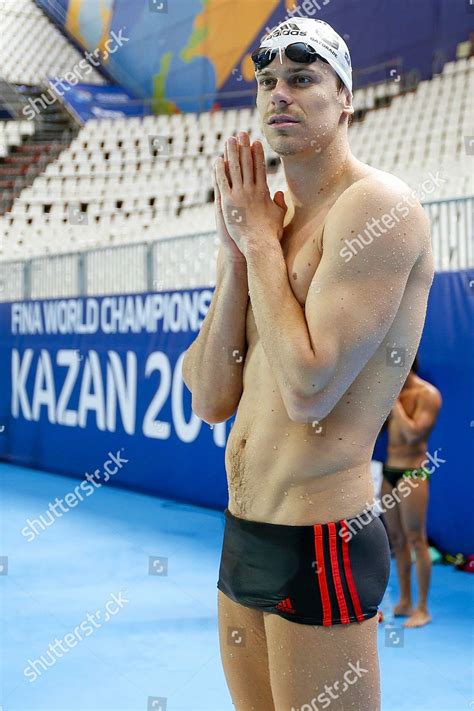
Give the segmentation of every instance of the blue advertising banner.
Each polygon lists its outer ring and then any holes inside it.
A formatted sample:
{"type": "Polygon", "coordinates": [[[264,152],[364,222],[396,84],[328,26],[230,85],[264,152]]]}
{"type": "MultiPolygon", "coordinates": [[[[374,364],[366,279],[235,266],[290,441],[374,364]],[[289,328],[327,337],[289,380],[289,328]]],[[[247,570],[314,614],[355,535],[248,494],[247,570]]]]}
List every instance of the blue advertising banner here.
{"type": "Polygon", "coordinates": [[[140,99],[136,99],[132,94],[122,87],[109,85],[96,85],[84,83],[71,84],[72,79],[64,79],[60,80],[50,78],[49,81],[53,91],[61,94],[63,102],[70,111],[75,114],[79,121],[83,123],[90,119],[116,118],[138,116],[143,116],[150,113],[148,106],[140,99]]]}
{"type": "Polygon", "coordinates": [[[220,509],[227,498],[224,458],[227,422],[210,427],[191,411],[191,394],[182,381],[181,370],[184,353],[195,338],[207,311],[213,291],[205,289],[131,295],[31,301],[0,305],[1,360],[0,423],[0,456],[3,460],[87,479],[109,459],[108,469],[116,469],[112,483],[220,509]]]}
{"type": "MultiPolygon", "coordinates": [[[[99,480],[174,499],[223,510],[228,501],[224,461],[226,439],[234,419],[210,427],[191,411],[191,396],[181,376],[183,355],[197,335],[211,301],[213,289],[203,289],[7,303],[0,304],[0,459],[82,479],[80,491],[91,490],[99,480]]],[[[427,447],[432,461],[436,462],[430,484],[428,535],[442,551],[469,554],[474,552],[472,452],[474,372],[474,276],[473,272],[437,273],[431,290],[425,327],[419,350],[420,376],[439,388],[444,402],[427,447]]],[[[374,458],[385,459],[386,437],[382,436],[376,444],[374,458]]]]}

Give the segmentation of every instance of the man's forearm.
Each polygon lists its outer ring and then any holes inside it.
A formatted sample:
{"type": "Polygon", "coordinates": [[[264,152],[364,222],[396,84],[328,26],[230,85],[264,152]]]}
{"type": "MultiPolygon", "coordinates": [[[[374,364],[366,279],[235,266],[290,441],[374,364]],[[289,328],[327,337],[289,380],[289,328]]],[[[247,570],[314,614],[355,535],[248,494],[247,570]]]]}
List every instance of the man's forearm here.
{"type": "MultiPolygon", "coordinates": [[[[249,248],[246,253],[248,280],[251,304],[257,328],[266,356],[279,387],[280,392],[288,411],[298,406],[299,401],[307,396],[306,378],[308,369],[315,359],[315,355],[311,345],[308,329],[303,309],[295,297],[290,287],[286,265],[280,243],[275,240],[269,243],[263,243],[256,248],[249,248]]],[[[319,391],[315,385],[315,394],[319,391]]]]}
{"type": "Polygon", "coordinates": [[[192,392],[194,406],[198,412],[223,412],[239,399],[242,388],[242,374],[246,347],[245,328],[248,299],[248,287],[246,265],[224,260],[218,269],[215,292],[198,336],[188,350],[183,365],[183,372],[192,392]]]}
{"type": "Polygon", "coordinates": [[[418,429],[414,420],[407,415],[402,405],[398,404],[397,409],[397,414],[398,426],[403,436],[410,445],[422,438],[422,433],[418,429]]]}

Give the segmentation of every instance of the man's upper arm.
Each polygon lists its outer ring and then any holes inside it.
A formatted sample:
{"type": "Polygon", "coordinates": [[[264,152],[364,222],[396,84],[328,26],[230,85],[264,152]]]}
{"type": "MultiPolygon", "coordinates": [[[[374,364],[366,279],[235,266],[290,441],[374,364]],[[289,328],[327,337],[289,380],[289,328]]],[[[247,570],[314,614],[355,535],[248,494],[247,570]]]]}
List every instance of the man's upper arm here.
{"type": "Polygon", "coordinates": [[[401,182],[369,177],[356,183],[344,193],[326,220],[322,257],[308,291],[305,314],[313,354],[305,369],[305,401],[312,413],[319,412],[320,419],[328,414],[374,354],[386,335],[398,310],[410,272],[429,237],[429,222],[423,209],[418,202],[412,207],[402,199],[411,192],[401,182]],[[324,402],[319,394],[324,389],[324,402]]]}

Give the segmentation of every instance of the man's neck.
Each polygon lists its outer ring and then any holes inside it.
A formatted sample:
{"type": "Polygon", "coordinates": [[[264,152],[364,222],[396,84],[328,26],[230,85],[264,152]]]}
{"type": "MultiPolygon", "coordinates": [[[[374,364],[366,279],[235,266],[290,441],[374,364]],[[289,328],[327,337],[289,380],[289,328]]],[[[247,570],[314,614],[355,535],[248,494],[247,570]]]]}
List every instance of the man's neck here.
{"type": "Polygon", "coordinates": [[[304,213],[310,211],[318,204],[323,203],[337,193],[338,189],[355,163],[355,160],[350,151],[347,140],[342,141],[338,136],[337,141],[332,143],[319,153],[311,151],[306,154],[300,154],[283,156],[282,160],[286,179],[289,190],[286,195],[287,204],[292,203],[296,211],[304,213]]]}

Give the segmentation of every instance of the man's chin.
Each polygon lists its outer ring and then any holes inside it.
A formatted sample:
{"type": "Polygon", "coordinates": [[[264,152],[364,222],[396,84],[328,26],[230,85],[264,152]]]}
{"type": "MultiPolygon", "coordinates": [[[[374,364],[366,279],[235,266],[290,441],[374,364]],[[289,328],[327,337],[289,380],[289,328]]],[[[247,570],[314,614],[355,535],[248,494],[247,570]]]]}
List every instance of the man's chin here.
{"type": "Polygon", "coordinates": [[[280,137],[276,140],[269,141],[269,144],[276,153],[281,156],[295,155],[301,152],[305,148],[297,142],[288,138],[284,137],[280,137]]]}

